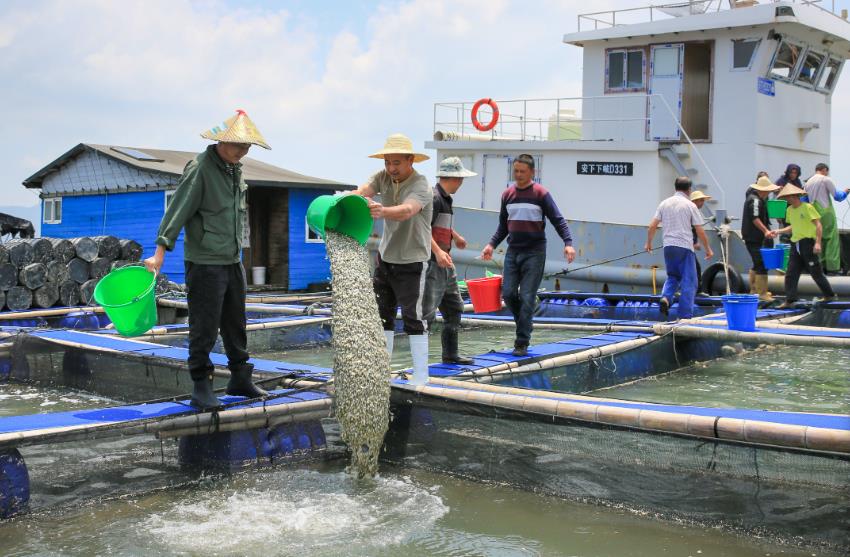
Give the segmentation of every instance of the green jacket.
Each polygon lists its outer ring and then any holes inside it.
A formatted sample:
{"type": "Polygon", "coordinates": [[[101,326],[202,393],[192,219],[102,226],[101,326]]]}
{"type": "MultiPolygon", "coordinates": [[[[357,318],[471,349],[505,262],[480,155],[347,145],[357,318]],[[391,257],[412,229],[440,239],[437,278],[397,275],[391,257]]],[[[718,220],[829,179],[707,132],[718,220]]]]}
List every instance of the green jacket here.
{"type": "Polygon", "coordinates": [[[156,243],[172,251],[181,229],[185,227],[184,248],[184,259],[199,264],[232,264],[241,261],[243,218],[247,208],[246,201],[247,186],[242,177],[241,164],[229,164],[224,162],[215,150],[215,146],[211,145],[186,165],[175,192],[161,222],[156,243]]]}

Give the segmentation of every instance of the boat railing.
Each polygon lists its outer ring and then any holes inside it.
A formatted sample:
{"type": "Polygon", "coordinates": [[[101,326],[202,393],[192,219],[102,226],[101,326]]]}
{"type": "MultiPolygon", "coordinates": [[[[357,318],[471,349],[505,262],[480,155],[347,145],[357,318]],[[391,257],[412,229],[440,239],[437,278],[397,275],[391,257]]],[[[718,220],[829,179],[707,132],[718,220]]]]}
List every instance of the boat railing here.
{"type": "MultiPolygon", "coordinates": [[[[647,118],[647,95],[632,95],[506,100],[497,100],[500,113],[496,126],[486,132],[477,131],[472,122],[472,112],[475,102],[460,102],[434,103],[434,140],[488,140],[556,141],[645,141],[647,118]]],[[[478,120],[486,124],[492,116],[491,108],[485,104],[479,109],[478,120]]]]}
{"type": "MultiPolygon", "coordinates": [[[[666,118],[678,128],[680,139],[669,142],[686,144],[721,195],[719,201],[725,208],[725,192],[667,100],[660,94],[628,94],[599,96],[509,100],[495,100],[500,113],[495,126],[487,132],[480,131],[472,124],[472,112],[475,102],[450,102],[434,103],[434,141],[544,141],[563,142],[566,148],[570,142],[643,142],[648,140],[650,119],[648,107],[651,99],[662,110],[656,117],[666,118]]],[[[478,113],[478,121],[486,127],[492,117],[492,112],[488,104],[482,103],[478,113]]]]}
{"type": "Polygon", "coordinates": [[[775,3],[787,3],[808,5],[816,7],[837,17],[846,20],[846,10],[836,11],[836,0],[694,0],[667,4],[608,10],[577,15],[579,32],[632,24],[684,16],[751,7],[755,5],[775,3]]]}

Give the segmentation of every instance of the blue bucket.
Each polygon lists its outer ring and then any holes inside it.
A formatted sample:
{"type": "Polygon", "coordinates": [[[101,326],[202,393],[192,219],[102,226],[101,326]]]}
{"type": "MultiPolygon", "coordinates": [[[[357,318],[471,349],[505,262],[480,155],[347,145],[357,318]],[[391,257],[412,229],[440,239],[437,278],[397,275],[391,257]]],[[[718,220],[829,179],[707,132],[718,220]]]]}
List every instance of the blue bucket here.
{"type": "Polygon", "coordinates": [[[722,301],[727,320],[727,329],[747,332],[751,332],[755,331],[755,325],[758,307],[758,296],[746,294],[722,295],[722,301]]]}
{"type": "Polygon", "coordinates": [[[761,248],[760,250],[764,265],[766,269],[779,269],[783,267],[785,251],[781,246],[776,248],[761,248]]]}

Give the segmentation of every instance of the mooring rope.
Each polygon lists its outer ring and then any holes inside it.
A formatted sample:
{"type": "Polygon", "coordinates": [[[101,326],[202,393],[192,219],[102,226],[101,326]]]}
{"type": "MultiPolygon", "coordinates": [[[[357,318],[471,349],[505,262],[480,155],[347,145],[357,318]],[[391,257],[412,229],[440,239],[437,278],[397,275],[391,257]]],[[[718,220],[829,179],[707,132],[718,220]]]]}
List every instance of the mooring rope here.
{"type": "Polygon", "coordinates": [[[626,255],[619,257],[597,262],[573,269],[568,269],[566,268],[561,271],[555,273],[547,274],[544,278],[549,279],[555,277],[565,277],[570,273],[618,261],[639,255],[645,253],[650,253],[662,248],[664,246],[657,246],[652,248],[649,252],[642,250],[626,255]]]}

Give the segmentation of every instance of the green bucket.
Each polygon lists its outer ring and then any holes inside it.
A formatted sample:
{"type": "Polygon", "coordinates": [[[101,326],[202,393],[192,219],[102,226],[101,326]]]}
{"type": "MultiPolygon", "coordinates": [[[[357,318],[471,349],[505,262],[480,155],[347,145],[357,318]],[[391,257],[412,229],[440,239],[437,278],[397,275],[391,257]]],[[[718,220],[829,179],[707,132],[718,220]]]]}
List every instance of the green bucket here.
{"type": "Polygon", "coordinates": [[[326,230],[331,230],[348,235],[356,240],[361,244],[365,245],[371,233],[373,226],[373,222],[366,199],[359,195],[353,194],[321,195],[312,201],[307,210],[306,220],[310,228],[324,239],[326,230]]]}
{"type": "Polygon", "coordinates": [[[157,311],[155,297],[155,275],[144,268],[139,266],[128,266],[114,270],[100,280],[94,289],[94,297],[98,304],[102,306],[114,325],[115,329],[122,335],[130,337],[140,335],[150,330],[157,320],[157,311]]]}
{"type": "Polygon", "coordinates": [[[766,201],[767,213],[769,218],[785,219],[787,210],[787,201],[778,199],[771,199],[766,201]]]}

